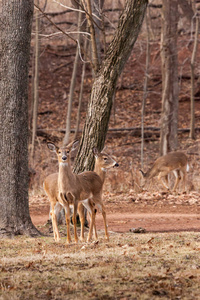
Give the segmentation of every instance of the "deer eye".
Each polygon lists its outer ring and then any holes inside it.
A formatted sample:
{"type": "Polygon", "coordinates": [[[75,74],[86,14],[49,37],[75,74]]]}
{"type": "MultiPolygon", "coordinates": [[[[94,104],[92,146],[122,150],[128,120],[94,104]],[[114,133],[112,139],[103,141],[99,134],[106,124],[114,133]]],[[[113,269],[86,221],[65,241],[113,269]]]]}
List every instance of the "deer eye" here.
{"type": "Polygon", "coordinates": [[[68,155],[70,151],[69,150],[65,151],[67,152],[68,155]]]}
{"type": "Polygon", "coordinates": [[[107,159],[107,157],[104,157],[104,161],[108,160],[107,159]]]}
{"type": "Polygon", "coordinates": [[[61,154],[61,151],[59,149],[58,154],[61,154]]]}

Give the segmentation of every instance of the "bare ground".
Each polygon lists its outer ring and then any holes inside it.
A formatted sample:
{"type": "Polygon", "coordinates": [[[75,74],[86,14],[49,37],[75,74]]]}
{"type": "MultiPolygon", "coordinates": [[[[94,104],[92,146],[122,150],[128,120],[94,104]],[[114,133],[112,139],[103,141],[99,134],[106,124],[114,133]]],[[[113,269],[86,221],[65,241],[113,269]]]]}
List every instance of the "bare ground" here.
{"type": "MultiPolygon", "coordinates": [[[[198,193],[194,192],[178,195],[179,194],[157,193],[144,192],[137,195],[131,192],[128,194],[119,194],[115,195],[110,193],[104,194],[104,200],[106,208],[108,225],[109,231],[118,232],[127,232],[134,229],[141,228],[145,229],[146,232],[155,232],[196,231],[200,231],[200,212],[199,197],[198,193]]],[[[37,226],[45,225],[49,218],[49,204],[48,199],[44,196],[36,196],[30,198],[30,212],[33,223],[37,226]]],[[[99,211],[96,217],[97,229],[100,230],[104,229],[103,219],[99,211]]]]}

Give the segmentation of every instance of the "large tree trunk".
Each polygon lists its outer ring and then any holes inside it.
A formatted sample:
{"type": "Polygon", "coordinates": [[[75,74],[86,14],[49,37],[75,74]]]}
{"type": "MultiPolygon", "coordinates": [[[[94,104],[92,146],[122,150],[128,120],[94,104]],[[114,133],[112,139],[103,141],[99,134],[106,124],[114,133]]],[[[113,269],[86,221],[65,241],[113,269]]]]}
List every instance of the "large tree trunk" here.
{"type": "Polygon", "coordinates": [[[160,154],[164,155],[169,151],[177,149],[178,145],[178,139],[177,135],[178,127],[178,97],[179,93],[178,80],[178,65],[177,44],[177,40],[178,6],[178,2],[175,0],[163,0],[162,15],[162,32],[161,47],[162,69],[162,105],[161,128],[160,154]]]}
{"type": "Polygon", "coordinates": [[[147,0],[127,0],[122,14],[119,21],[118,28],[114,37],[114,38],[109,47],[105,58],[99,71],[96,76],[92,89],[91,95],[91,99],[88,106],[88,111],[80,144],[74,168],[76,172],[82,171],[86,169],[92,169],[94,162],[94,157],[91,149],[96,146],[100,151],[103,148],[106,136],[112,105],[113,96],[115,91],[117,80],[122,71],[125,64],[130,54],[134,44],[137,38],[143,22],[144,16],[148,2],[147,0]]]}
{"type": "Polygon", "coordinates": [[[28,95],[27,91],[28,83],[28,72],[30,45],[31,29],[33,10],[33,0],[3,0],[2,5],[2,13],[0,25],[1,46],[0,53],[1,64],[0,75],[0,159],[1,163],[0,178],[0,205],[1,209],[0,218],[0,236],[10,236],[18,234],[38,234],[37,230],[32,224],[29,212],[28,199],[28,95]]]}

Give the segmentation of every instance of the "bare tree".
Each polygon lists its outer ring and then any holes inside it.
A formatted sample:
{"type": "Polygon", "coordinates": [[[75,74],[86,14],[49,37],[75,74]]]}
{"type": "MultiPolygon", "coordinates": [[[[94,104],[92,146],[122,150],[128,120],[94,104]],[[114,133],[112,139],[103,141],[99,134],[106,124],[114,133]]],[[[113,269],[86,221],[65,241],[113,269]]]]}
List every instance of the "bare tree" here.
{"type": "Polygon", "coordinates": [[[175,150],[178,145],[178,139],[177,135],[178,127],[178,97],[179,93],[178,78],[178,66],[177,43],[177,34],[178,12],[178,4],[177,0],[163,0],[162,11],[162,25],[161,48],[162,70],[162,106],[161,125],[160,148],[160,154],[165,155],[168,151],[175,150]]]}
{"type": "Polygon", "coordinates": [[[39,233],[33,225],[29,214],[28,197],[28,95],[27,91],[28,87],[28,71],[30,47],[31,30],[33,10],[33,0],[11,0],[9,1],[2,1],[2,11],[0,25],[0,59],[1,63],[0,74],[0,159],[1,163],[0,180],[0,205],[1,209],[0,220],[0,236],[10,236],[20,234],[25,234],[34,235],[39,233]]]}
{"type": "MultiPolygon", "coordinates": [[[[34,74],[34,78],[33,85],[34,83],[33,94],[33,106],[32,129],[32,136],[31,159],[33,160],[35,149],[35,142],[37,129],[37,125],[38,105],[38,97],[39,75],[39,55],[40,51],[39,42],[39,35],[40,21],[39,12],[36,8],[35,17],[35,46],[34,51],[35,49],[35,53],[34,68],[35,66],[34,74]]],[[[37,6],[39,4],[39,0],[37,0],[36,2],[37,6]]]]}
{"type": "Polygon", "coordinates": [[[195,101],[194,97],[195,83],[195,63],[197,51],[198,45],[199,27],[199,17],[198,15],[194,18],[196,19],[196,23],[195,36],[193,49],[190,66],[191,68],[191,117],[190,128],[190,132],[189,137],[193,139],[195,138],[195,101]]]}
{"type": "Polygon", "coordinates": [[[144,158],[143,160],[144,146],[144,119],[145,115],[146,101],[148,93],[147,89],[148,89],[149,70],[150,54],[150,35],[148,18],[148,14],[146,13],[145,19],[146,27],[147,40],[146,51],[146,58],[145,75],[143,93],[143,97],[141,113],[141,166],[143,169],[143,164],[144,158]]]}
{"type": "Polygon", "coordinates": [[[89,28],[91,35],[91,40],[92,56],[92,60],[94,68],[94,70],[95,74],[96,74],[99,68],[99,62],[97,49],[97,45],[95,35],[95,29],[92,16],[92,9],[91,2],[90,0],[86,0],[87,4],[87,7],[85,4],[85,9],[88,13],[86,15],[88,22],[89,28]]]}
{"type": "Polygon", "coordinates": [[[73,69],[71,81],[70,85],[70,89],[68,102],[68,106],[66,122],[66,130],[63,142],[65,145],[68,144],[70,136],[71,122],[71,116],[72,106],[74,94],[75,85],[76,81],[78,64],[79,58],[79,50],[81,37],[80,33],[81,21],[82,17],[82,13],[80,11],[78,14],[78,32],[79,30],[77,41],[78,41],[77,45],[76,52],[73,69]]]}
{"type": "MultiPolygon", "coordinates": [[[[81,83],[80,88],[79,99],[78,110],[76,123],[76,127],[74,139],[77,139],[79,130],[80,120],[81,114],[81,110],[83,94],[84,83],[85,75],[86,63],[83,63],[82,68],[81,83]]],[[[84,50],[86,53],[88,46],[88,41],[89,40],[85,39],[84,44],[84,50]]]]}
{"type": "Polygon", "coordinates": [[[95,32],[96,42],[97,48],[97,52],[99,64],[101,63],[101,46],[102,48],[101,41],[101,33],[105,33],[102,31],[104,30],[103,25],[103,16],[102,12],[104,3],[104,0],[93,0],[93,11],[96,17],[96,24],[94,24],[95,32]]]}

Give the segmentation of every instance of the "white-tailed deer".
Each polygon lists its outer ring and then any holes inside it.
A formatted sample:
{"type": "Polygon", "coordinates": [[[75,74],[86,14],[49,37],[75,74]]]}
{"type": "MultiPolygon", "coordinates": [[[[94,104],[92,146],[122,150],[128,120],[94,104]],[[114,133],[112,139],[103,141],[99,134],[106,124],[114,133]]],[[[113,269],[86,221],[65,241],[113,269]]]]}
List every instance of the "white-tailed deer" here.
{"type": "Polygon", "coordinates": [[[160,180],[164,187],[168,189],[169,191],[168,178],[168,173],[173,172],[176,178],[174,186],[172,190],[173,191],[175,191],[178,185],[179,181],[183,181],[184,187],[184,192],[185,190],[185,182],[186,174],[189,170],[188,160],[186,155],[182,152],[178,151],[174,152],[171,152],[165,155],[160,157],[156,160],[151,168],[145,173],[141,170],[140,170],[142,174],[145,179],[152,179],[153,177],[158,176],[158,180],[160,180]]]}
{"type": "MultiPolygon", "coordinates": [[[[59,163],[59,173],[55,173],[50,175],[45,179],[44,184],[44,188],[47,194],[51,204],[52,212],[52,221],[55,241],[59,241],[60,237],[58,229],[56,216],[59,210],[60,212],[62,205],[65,209],[67,229],[67,242],[71,242],[69,227],[69,206],[70,204],[74,206],[74,212],[73,217],[75,240],[77,243],[78,239],[76,229],[76,216],[77,206],[80,202],[87,208],[91,216],[91,221],[90,228],[88,236],[88,241],[91,240],[93,227],[95,228],[95,221],[94,204],[102,208],[102,214],[104,218],[105,231],[105,235],[108,240],[108,236],[106,220],[106,215],[104,207],[102,201],[102,193],[103,181],[96,173],[91,171],[87,171],[77,175],[72,173],[71,169],[70,160],[70,153],[74,150],[76,146],[76,142],[70,144],[66,147],[60,148],[51,143],[48,143],[49,149],[57,154],[59,163]]],[[[83,238],[84,218],[83,210],[78,208],[81,222],[81,238],[83,238]]]]}
{"type": "MultiPolygon", "coordinates": [[[[101,152],[98,151],[97,148],[93,148],[93,153],[95,157],[95,163],[94,172],[95,172],[99,175],[101,179],[103,184],[104,184],[105,179],[108,168],[109,169],[113,167],[118,167],[119,165],[113,158],[103,151],[101,152]]],[[[103,216],[104,212],[104,206],[101,205],[103,204],[98,203],[97,205],[103,216]]],[[[81,223],[81,239],[84,239],[84,224],[81,223]]],[[[93,227],[94,229],[95,235],[95,239],[97,239],[97,234],[95,220],[94,221],[93,227]]],[[[83,207],[79,207],[79,213],[82,208],[83,207]]],[[[88,201],[92,202],[93,200],[91,199],[88,201]]],[[[81,216],[83,213],[84,212],[81,212],[81,216]]]]}

